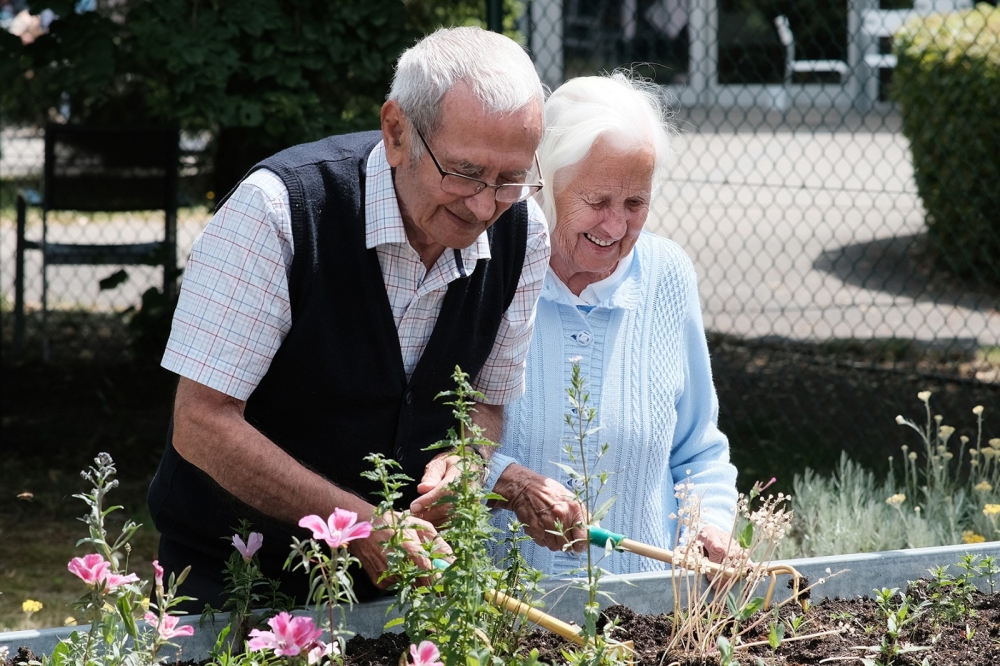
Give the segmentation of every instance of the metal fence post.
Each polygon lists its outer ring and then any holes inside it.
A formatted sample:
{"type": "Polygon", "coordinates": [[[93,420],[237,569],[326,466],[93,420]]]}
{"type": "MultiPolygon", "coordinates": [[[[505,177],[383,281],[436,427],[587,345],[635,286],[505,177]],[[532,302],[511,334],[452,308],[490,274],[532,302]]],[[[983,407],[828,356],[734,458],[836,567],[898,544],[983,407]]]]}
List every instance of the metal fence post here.
{"type": "Polygon", "coordinates": [[[487,26],[488,30],[499,33],[503,33],[503,0],[487,0],[486,4],[487,16],[487,26]]]}
{"type": "Polygon", "coordinates": [[[26,217],[27,203],[23,195],[18,194],[16,202],[16,240],[15,263],[15,291],[14,314],[14,333],[13,346],[15,355],[19,355],[23,352],[25,320],[24,315],[24,261],[26,217]]]}

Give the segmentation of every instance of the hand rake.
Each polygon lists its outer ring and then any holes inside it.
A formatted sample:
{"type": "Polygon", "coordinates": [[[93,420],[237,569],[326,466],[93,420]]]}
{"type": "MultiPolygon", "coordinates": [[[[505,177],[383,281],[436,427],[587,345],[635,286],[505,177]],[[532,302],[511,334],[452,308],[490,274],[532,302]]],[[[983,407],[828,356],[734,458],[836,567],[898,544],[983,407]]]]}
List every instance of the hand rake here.
{"type": "MultiPolygon", "coordinates": [[[[589,526],[589,542],[594,545],[605,549],[609,540],[615,550],[629,552],[663,562],[674,564],[674,552],[629,539],[625,535],[614,533],[608,530],[594,526],[589,526]]],[[[793,584],[793,597],[801,604],[804,613],[806,609],[806,602],[805,598],[799,599],[801,574],[791,566],[781,564],[768,566],[764,571],[770,576],[770,581],[764,601],[764,609],[770,608],[778,574],[787,574],[792,576],[793,584]]],[[[742,578],[742,573],[732,568],[726,568],[719,564],[705,561],[699,563],[698,567],[706,569],[711,573],[717,575],[721,574],[729,577],[742,578]]]]}

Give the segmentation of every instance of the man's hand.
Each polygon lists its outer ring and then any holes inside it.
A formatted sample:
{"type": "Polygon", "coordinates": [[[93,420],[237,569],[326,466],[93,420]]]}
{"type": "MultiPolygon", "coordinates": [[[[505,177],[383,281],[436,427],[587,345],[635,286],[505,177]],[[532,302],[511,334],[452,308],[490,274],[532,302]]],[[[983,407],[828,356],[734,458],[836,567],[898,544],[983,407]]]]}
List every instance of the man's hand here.
{"type": "MultiPolygon", "coordinates": [[[[389,566],[382,545],[392,536],[388,525],[404,520],[402,513],[388,512],[372,519],[372,531],[370,537],[350,542],[348,547],[352,555],[358,558],[372,582],[381,589],[385,589],[393,583],[391,579],[378,580],[389,566]]],[[[405,519],[403,548],[418,567],[433,572],[435,571],[422,543],[432,543],[432,552],[451,555],[451,549],[438,535],[433,525],[426,521],[410,516],[405,519]]],[[[436,574],[431,573],[428,577],[420,579],[420,585],[432,585],[436,574]]]]}
{"type": "Polygon", "coordinates": [[[558,482],[517,464],[512,464],[505,470],[496,483],[495,491],[506,499],[495,506],[512,510],[524,527],[525,533],[539,545],[560,552],[568,542],[572,542],[572,551],[583,552],[588,547],[587,512],[571,493],[558,482]],[[562,534],[551,533],[561,530],[562,534]]]}
{"type": "MultiPolygon", "coordinates": [[[[445,504],[435,506],[440,499],[447,495],[447,486],[460,475],[460,470],[458,466],[459,458],[452,450],[436,455],[427,466],[416,491],[421,495],[409,506],[412,514],[435,525],[441,525],[446,518],[450,506],[445,504]]],[[[494,405],[483,403],[476,403],[472,416],[473,423],[481,428],[483,436],[491,441],[498,441],[502,432],[503,405],[494,405]]],[[[488,459],[492,454],[492,447],[483,447],[478,451],[488,459]]]]}
{"type": "Polygon", "coordinates": [[[440,526],[447,517],[450,506],[446,504],[439,504],[439,500],[448,495],[448,485],[458,478],[461,472],[459,465],[460,459],[455,453],[449,451],[437,455],[427,465],[423,476],[417,487],[417,492],[421,494],[410,504],[410,510],[413,515],[436,526],[440,526]]]}

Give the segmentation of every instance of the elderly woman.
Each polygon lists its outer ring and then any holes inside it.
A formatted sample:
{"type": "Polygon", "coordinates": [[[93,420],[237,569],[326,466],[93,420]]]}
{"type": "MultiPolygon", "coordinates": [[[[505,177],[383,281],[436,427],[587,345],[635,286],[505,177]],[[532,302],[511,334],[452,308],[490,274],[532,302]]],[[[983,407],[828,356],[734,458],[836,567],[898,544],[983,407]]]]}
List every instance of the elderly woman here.
{"type": "MultiPolygon", "coordinates": [[[[600,430],[586,440],[588,469],[595,478],[602,470],[610,473],[602,498],[617,497],[601,526],[658,547],[673,548],[677,532],[676,485],[689,480],[699,500],[704,527],[699,535],[711,559],[719,562],[728,548],[736,504],[735,469],[730,463],[727,438],[717,429],[717,406],[693,265],[679,245],[644,230],[645,222],[660,190],[671,154],[669,125],[655,87],[617,73],[609,77],[584,77],[570,80],[553,93],[545,105],[546,133],[538,150],[541,169],[553,185],[539,194],[551,230],[552,258],[538,306],[535,330],[527,360],[526,395],[505,409],[502,445],[493,457],[487,484],[507,500],[496,505],[514,512],[536,544],[522,545],[522,552],[534,567],[554,575],[580,567],[579,552],[585,550],[584,512],[573,498],[573,481],[561,465],[574,465],[564,451],[565,443],[575,441],[567,390],[573,363],[579,363],[600,430]],[[598,447],[609,443],[609,450],[595,469],[598,447]],[[561,524],[569,540],[553,532],[561,524]]],[[[614,574],[662,569],[664,564],[623,552],[606,559],[601,566],[614,574]]],[[[500,510],[493,523],[504,530],[513,516],[500,510]]]]}

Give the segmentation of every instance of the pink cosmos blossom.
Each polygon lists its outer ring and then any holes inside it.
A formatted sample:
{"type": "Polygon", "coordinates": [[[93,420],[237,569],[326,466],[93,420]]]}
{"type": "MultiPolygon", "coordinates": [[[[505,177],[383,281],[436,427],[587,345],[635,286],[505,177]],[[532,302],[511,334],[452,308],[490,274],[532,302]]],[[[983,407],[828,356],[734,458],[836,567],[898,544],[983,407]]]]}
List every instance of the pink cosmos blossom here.
{"type": "Polygon", "coordinates": [[[122,586],[130,583],[139,582],[139,577],[135,574],[119,575],[121,574],[108,573],[104,581],[104,586],[103,590],[104,594],[108,594],[122,586]]]}
{"type": "Polygon", "coordinates": [[[154,576],[155,584],[158,588],[163,586],[163,581],[164,571],[163,567],[159,564],[158,560],[154,560],[152,563],[154,570],[154,576]]]}
{"type": "Polygon", "coordinates": [[[232,543],[245,561],[249,562],[255,553],[258,551],[262,544],[263,536],[261,533],[251,532],[248,537],[245,544],[243,540],[238,534],[233,536],[232,543]]]}
{"type": "Polygon", "coordinates": [[[327,521],[316,515],[309,515],[302,518],[299,522],[300,527],[310,529],[313,533],[314,538],[324,540],[331,549],[336,549],[352,540],[360,538],[367,538],[371,532],[371,524],[367,522],[357,523],[357,513],[336,508],[327,521]]]}
{"type": "Polygon", "coordinates": [[[313,620],[308,617],[293,617],[286,612],[282,612],[268,620],[268,624],[273,631],[262,631],[255,629],[250,632],[251,639],[248,643],[248,650],[253,651],[260,651],[266,649],[273,649],[276,656],[297,656],[303,651],[311,650],[322,634],[321,630],[316,627],[313,620]]]}
{"type": "Polygon", "coordinates": [[[443,662],[439,661],[440,653],[436,645],[430,641],[425,640],[418,645],[410,645],[410,653],[413,660],[413,666],[444,666],[443,662]]]}
{"type": "Polygon", "coordinates": [[[159,623],[160,618],[155,614],[151,612],[147,612],[144,617],[149,624],[157,628],[158,633],[161,639],[166,640],[178,637],[192,636],[194,632],[194,627],[189,625],[185,626],[177,627],[179,619],[177,616],[168,615],[164,615],[162,619],[162,624],[159,623]]]}
{"type": "Polygon", "coordinates": [[[71,559],[68,564],[68,570],[79,577],[89,585],[96,585],[106,577],[111,564],[105,560],[102,556],[93,553],[87,555],[82,558],[76,557],[71,559]]]}

